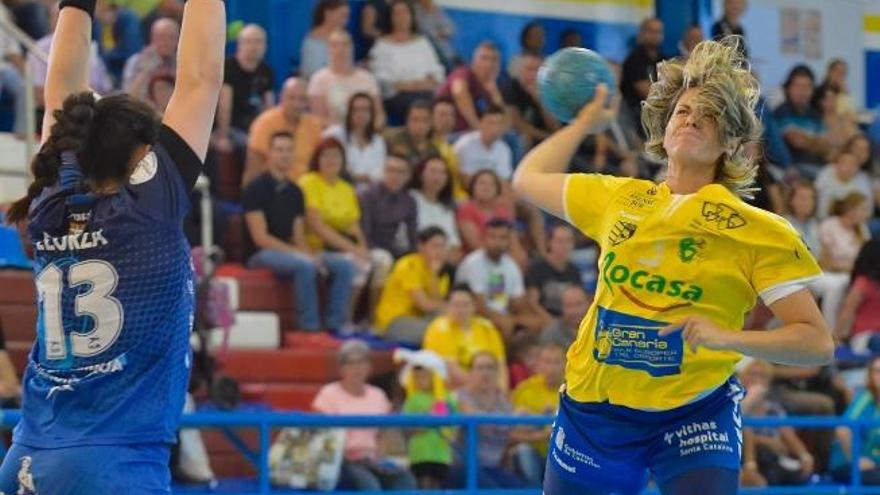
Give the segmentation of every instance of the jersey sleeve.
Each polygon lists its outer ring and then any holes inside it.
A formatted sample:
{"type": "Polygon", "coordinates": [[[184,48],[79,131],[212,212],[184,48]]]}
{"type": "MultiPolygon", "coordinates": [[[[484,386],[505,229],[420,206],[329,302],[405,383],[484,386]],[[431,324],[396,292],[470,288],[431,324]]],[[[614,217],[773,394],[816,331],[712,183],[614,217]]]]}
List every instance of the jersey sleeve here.
{"type": "Polygon", "coordinates": [[[128,188],[138,205],[150,215],[159,219],[172,221],[176,223],[182,221],[191,208],[190,193],[202,168],[202,163],[186,142],[171,128],[163,125],[160,130],[158,142],[136,167],[129,180],[128,188]]]}
{"type": "Polygon", "coordinates": [[[760,239],[754,250],[754,261],[750,281],[752,286],[767,305],[801,288],[804,284],[821,274],[821,269],[806,245],[793,228],[783,220],[772,219],[768,228],[762,228],[760,239]]]}
{"type": "Polygon", "coordinates": [[[596,240],[599,236],[601,220],[607,208],[611,203],[610,198],[619,188],[635,179],[618,177],[600,174],[587,174],[580,173],[567,175],[563,191],[563,201],[565,220],[592,239],[596,240]]]}

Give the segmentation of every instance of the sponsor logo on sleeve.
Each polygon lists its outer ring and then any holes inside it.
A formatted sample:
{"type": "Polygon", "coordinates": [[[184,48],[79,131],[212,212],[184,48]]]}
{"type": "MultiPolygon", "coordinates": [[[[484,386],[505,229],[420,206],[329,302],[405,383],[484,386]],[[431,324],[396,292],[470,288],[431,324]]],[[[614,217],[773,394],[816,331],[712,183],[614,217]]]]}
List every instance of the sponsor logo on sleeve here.
{"type": "Polygon", "coordinates": [[[747,222],[739,213],[738,211],[723,203],[715,203],[704,200],[701,213],[703,218],[710,223],[714,223],[717,229],[722,230],[727,230],[739,228],[745,226],[747,222]]]}

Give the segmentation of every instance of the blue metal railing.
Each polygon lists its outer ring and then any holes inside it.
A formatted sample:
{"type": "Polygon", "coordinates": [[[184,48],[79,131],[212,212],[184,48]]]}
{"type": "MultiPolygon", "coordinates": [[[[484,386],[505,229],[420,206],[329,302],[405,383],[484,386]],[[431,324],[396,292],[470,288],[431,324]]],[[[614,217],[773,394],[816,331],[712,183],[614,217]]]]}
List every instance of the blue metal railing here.
{"type": "MultiPolygon", "coordinates": [[[[419,494],[495,495],[540,495],[541,490],[482,490],[478,489],[477,427],[486,424],[523,425],[542,426],[550,424],[554,419],[549,416],[455,415],[445,417],[412,415],[366,416],[335,416],[301,413],[261,412],[198,412],[183,415],[182,426],[194,428],[256,428],[259,435],[259,451],[256,457],[258,474],[257,491],[248,493],[268,494],[274,492],[270,484],[268,455],[271,429],[288,426],[309,427],[395,427],[414,428],[456,426],[464,429],[466,437],[466,485],[464,490],[424,491],[419,494]]],[[[880,420],[863,420],[855,421],[840,417],[748,418],[743,419],[745,426],[762,427],[791,426],[797,428],[823,429],[845,427],[853,431],[851,448],[856,459],[862,448],[861,430],[880,427],[880,420]]],[[[811,485],[741,489],[742,494],[764,494],[809,495],[832,494],[863,495],[880,494],[880,487],[866,487],[861,485],[861,475],[857,462],[851,462],[851,481],[849,485],[811,485]]],[[[2,410],[0,414],[0,428],[10,428],[18,422],[21,413],[16,410],[2,410]]],[[[335,494],[384,495],[383,492],[340,492],[335,494]]],[[[199,492],[187,490],[191,494],[199,493],[212,494],[210,490],[199,492]]]]}

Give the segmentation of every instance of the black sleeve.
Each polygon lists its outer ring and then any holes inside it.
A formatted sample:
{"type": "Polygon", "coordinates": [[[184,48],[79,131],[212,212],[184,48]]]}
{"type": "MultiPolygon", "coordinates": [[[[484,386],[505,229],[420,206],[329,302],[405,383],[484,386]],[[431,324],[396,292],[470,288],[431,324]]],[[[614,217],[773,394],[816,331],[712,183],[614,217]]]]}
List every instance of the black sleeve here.
{"type": "Polygon", "coordinates": [[[203,168],[203,163],[189,145],[171,128],[163,124],[160,129],[159,134],[159,142],[165,149],[175,164],[183,180],[187,191],[192,191],[197,179],[203,168]]]}
{"type": "Polygon", "coordinates": [[[237,82],[237,77],[239,73],[237,65],[235,62],[233,57],[230,57],[225,60],[224,67],[224,85],[230,85],[235,87],[237,82]]]}
{"type": "Polygon", "coordinates": [[[540,288],[543,283],[544,274],[543,274],[540,260],[533,260],[526,269],[524,282],[526,288],[540,288]]]}

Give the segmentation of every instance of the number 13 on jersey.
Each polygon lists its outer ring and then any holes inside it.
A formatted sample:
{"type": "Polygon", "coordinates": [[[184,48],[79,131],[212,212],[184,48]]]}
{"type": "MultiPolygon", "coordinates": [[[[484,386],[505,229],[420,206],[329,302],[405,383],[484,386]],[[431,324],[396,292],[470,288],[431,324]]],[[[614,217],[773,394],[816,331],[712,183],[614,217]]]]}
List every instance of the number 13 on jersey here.
{"type": "Polygon", "coordinates": [[[49,264],[35,279],[41,311],[45,355],[48,360],[63,360],[68,358],[68,353],[72,351],[73,356],[85,358],[96,356],[111,346],[117,339],[123,327],[124,319],[123,305],[113,295],[118,283],[118,275],[114,267],[105,261],[90,260],[73,264],[67,267],[66,281],[64,271],[54,264],[49,264]],[[74,309],[75,319],[65,323],[63,311],[63,297],[74,297],[74,309]],[[82,333],[73,327],[82,317],[89,317],[93,323],[90,330],[82,333]],[[85,284],[89,288],[84,292],[74,291],[85,284]]]}

